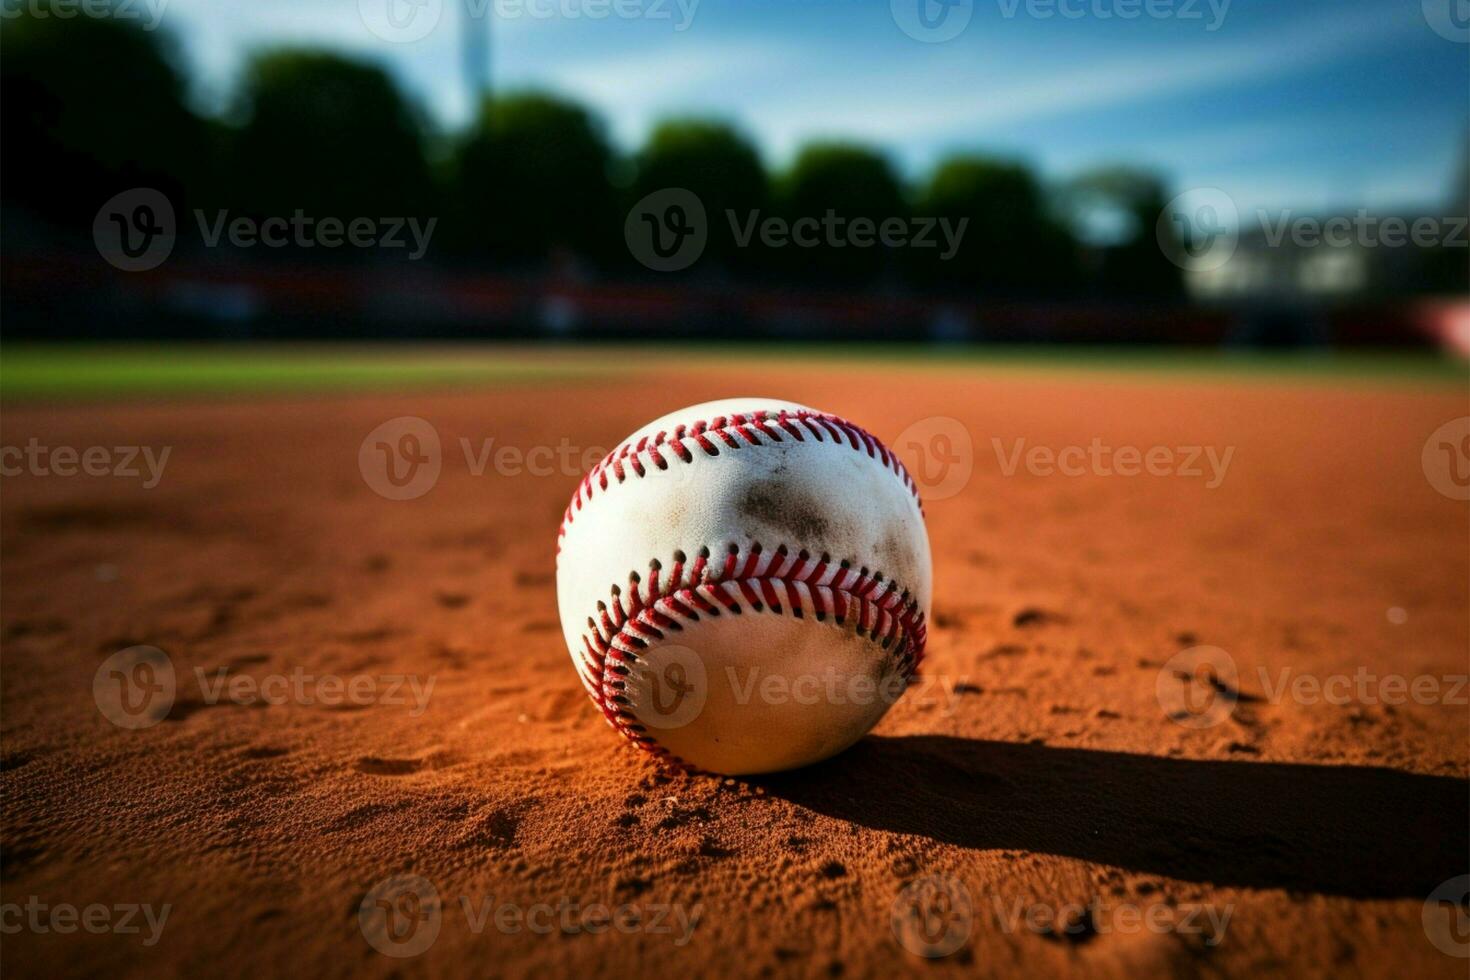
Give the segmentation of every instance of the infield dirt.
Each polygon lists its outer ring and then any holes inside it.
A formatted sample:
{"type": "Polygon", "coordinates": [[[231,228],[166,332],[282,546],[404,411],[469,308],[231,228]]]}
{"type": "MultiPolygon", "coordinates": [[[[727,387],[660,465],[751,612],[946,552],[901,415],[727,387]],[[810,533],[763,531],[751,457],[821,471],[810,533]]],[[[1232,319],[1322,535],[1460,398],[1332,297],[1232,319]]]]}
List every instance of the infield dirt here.
{"type": "Polygon", "coordinates": [[[1433,487],[1420,453],[1435,428],[1467,413],[1464,391],[1202,378],[1075,376],[711,363],[472,392],[6,407],[6,446],[169,448],[160,479],[25,472],[4,478],[3,534],[3,952],[6,974],[415,975],[884,975],[905,971],[1002,976],[1268,974],[1463,977],[1466,964],[1430,941],[1457,910],[1426,901],[1441,883],[1470,871],[1470,717],[1464,684],[1470,641],[1470,508],[1433,487]],[[757,780],[666,773],[612,733],[582,692],[560,635],[553,582],[557,527],[582,465],[646,421],[680,406],[742,393],[794,400],[847,416],[890,442],[907,430],[924,440],[954,419],[973,437],[972,473],[953,496],[926,503],[937,585],[923,679],[856,748],[815,768],[757,780]],[[422,497],[392,501],[374,490],[358,462],[366,434],[401,415],[426,419],[443,445],[442,472],[422,497]],[[120,728],[100,711],[93,680],[108,657],[140,644],[165,651],[177,691],[157,724],[120,728]],[[412,958],[385,956],[364,936],[358,908],[381,880],[420,875],[440,901],[402,909],[434,940],[412,958]],[[968,898],[968,936],[956,951],[929,964],[903,947],[912,882],[952,904],[931,908],[942,934],[968,898]],[[1178,652],[1223,649],[1237,678],[1166,668],[1178,652]],[[1172,452],[1169,475],[1117,473],[1122,447],[1172,452]],[[113,910],[68,933],[57,908],[113,910]],[[1170,684],[1184,694],[1186,713],[1169,717],[1170,684]],[[130,904],[136,932],[115,929],[130,904]]]}

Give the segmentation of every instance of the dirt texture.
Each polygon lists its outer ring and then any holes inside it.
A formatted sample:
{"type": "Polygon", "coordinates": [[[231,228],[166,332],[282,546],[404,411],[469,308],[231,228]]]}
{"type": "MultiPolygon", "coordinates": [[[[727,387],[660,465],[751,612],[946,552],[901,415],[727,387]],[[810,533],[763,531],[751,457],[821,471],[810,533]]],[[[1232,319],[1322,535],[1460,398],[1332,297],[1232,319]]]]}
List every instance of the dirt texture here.
{"type": "Polygon", "coordinates": [[[1327,975],[1464,977],[1464,908],[1434,890],[1470,870],[1470,718],[1464,682],[1470,645],[1470,506],[1435,490],[1421,453],[1431,432],[1468,409],[1456,390],[1196,377],[706,364],[472,392],[6,406],[5,446],[169,448],[161,478],[76,475],[23,471],[3,477],[0,744],[4,969],[11,978],[72,975],[759,976],[1172,976],[1327,975]],[[937,584],[922,678],[855,749],[807,770],[741,781],[664,771],[606,726],[581,689],[558,628],[553,571],[558,524],[583,467],[646,421],[685,404],[750,393],[836,411],[896,445],[925,489],[937,584]],[[426,420],[440,439],[441,472],[421,497],[388,499],[360,455],[369,432],[403,415],[426,420]],[[1154,455],[1156,473],[1119,474],[1121,447],[1154,455]],[[155,693],[168,675],[174,694],[139,711],[124,685],[155,693]]]}

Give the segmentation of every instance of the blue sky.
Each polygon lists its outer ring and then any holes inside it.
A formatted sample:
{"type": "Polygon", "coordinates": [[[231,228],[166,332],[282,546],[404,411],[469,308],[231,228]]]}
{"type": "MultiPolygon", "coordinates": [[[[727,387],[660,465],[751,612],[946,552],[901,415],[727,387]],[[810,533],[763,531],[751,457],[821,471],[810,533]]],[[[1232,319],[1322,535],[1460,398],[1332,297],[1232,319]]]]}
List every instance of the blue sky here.
{"type": "Polygon", "coordinates": [[[170,0],[161,21],[177,38],[207,97],[226,89],[250,49],[284,43],[323,44],[379,61],[441,122],[453,126],[467,111],[458,40],[464,2],[492,14],[492,74],[499,89],[539,87],[572,96],[596,109],[617,145],[634,148],[655,120],[674,113],[725,117],[753,136],[770,164],[781,165],[805,138],[838,137],[878,145],[913,176],[949,152],[974,151],[1020,158],[1058,179],[1097,164],[1124,162],[1156,167],[1176,189],[1221,187],[1243,208],[1417,207],[1447,199],[1470,126],[1470,45],[1435,32],[1433,20],[1453,36],[1458,22],[1442,20],[1459,0],[925,0],[935,30],[959,33],[935,44],[920,39],[915,0],[170,0]],[[587,3],[619,4],[641,16],[588,17],[587,3]],[[384,20],[391,1],[400,29],[384,20]]]}

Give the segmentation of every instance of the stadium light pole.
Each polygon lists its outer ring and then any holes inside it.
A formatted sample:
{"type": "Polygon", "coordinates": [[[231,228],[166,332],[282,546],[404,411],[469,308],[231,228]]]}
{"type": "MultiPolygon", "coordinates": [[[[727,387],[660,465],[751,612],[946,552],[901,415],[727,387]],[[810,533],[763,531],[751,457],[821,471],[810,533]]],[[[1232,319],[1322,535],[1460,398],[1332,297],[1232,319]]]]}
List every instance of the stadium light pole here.
{"type": "Polygon", "coordinates": [[[482,102],[490,95],[489,48],[492,5],[488,0],[464,0],[462,8],[462,56],[471,116],[476,115],[482,102]]]}

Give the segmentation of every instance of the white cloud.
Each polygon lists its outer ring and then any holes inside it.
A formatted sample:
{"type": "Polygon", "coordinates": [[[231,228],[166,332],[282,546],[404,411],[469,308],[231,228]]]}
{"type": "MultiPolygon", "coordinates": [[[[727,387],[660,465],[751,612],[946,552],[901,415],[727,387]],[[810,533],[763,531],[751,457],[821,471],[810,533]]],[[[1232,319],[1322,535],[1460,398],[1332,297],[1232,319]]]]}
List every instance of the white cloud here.
{"type": "Polygon", "coordinates": [[[952,62],[894,68],[883,72],[813,79],[812,84],[791,86],[801,95],[750,108],[750,114],[776,145],[786,145],[817,127],[880,142],[893,143],[966,134],[977,137],[1005,125],[1186,95],[1197,100],[1201,92],[1227,85],[1282,77],[1377,44],[1394,34],[1423,28],[1391,11],[1371,10],[1325,22],[1313,18],[1261,37],[1245,36],[1235,40],[1212,34],[1162,53],[1153,47],[1128,57],[1109,56],[1056,71],[1057,58],[1032,55],[1021,60],[1016,51],[996,50],[996,60],[960,74],[952,62]]]}

